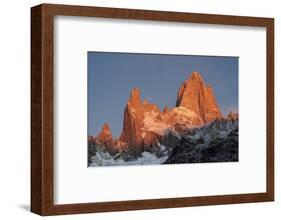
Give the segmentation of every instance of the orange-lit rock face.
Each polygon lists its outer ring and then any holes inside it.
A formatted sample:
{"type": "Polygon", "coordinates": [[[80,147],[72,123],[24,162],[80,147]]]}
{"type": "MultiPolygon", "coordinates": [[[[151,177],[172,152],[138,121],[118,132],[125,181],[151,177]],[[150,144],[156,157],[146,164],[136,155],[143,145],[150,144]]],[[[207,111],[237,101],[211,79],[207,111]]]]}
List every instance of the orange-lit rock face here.
{"type": "Polygon", "coordinates": [[[126,150],[127,148],[127,144],[122,142],[117,139],[113,139],[110,127],[107,123],[105,123],[102,128],[101,132],[97,135],[97,137],[90,136],[89,139],[90,142],[94,142],[98,144],[102,144],[108,152],[113,153],[115,153],[126,150]]]}
{"type": "Polygon", "coordinates": [[[156,105],[150,103],[146,100],[142,102],[140,98],[140,89],[136,88],[132,90],[132,91],[128,102],[125,109],[124,113],[123,130],[119,140],[123,142],[127,143],[128,147],[134,149],[132,150],[140,151],[144,150],[145,147],[150,145],[155,144],[155,140],[158,134],[149,128],[149,123],[155,122],[161,124],[162,122],[161,113],[159,109],[156,105]]]}
{"type": "Polygon", "coordinates": [[[109,126],[106,122],[103,126],[101,131],[96,138],[96,142],[98,143],[102,143],[108,150],[108,148],[112,148],[113,143],[113,139],[111,131],[109,126]]]}
{"type": "Polygon", "coordinates": [[[183,107],[189,110],[199,116],[200,120],[194,122],[194,124],[201,125],[209,122],[217,118],[221,118],[222,115],[218,106],[216,102],[214,94],[211,86],[206,86],[200,74],[196,72],[193,72],[190,78],[183,83],[179,89],[176,104],[177,107],[183,107]]]}

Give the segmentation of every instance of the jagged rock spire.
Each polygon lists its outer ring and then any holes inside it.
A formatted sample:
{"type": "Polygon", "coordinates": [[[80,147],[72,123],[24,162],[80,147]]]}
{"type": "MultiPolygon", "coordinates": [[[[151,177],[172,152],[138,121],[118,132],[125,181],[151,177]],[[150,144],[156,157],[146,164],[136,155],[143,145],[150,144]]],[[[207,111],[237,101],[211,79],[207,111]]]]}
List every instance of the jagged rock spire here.
{"type": "Polygon", "coordinates": [[[102,128],[101,132],[98,134],[97,139],[100,142],[106,144],[110,144],[113,140],[112,134],[110,128],[109,124],[105,123],[102,128]]]}
{"type": "Polygon", "coordinates": [[[184,82],[181,86],[178,92],[176,104],[176,107],[184,107],[198,115],[202,119],[202,124],[207,123],[217,118],[221,118],[222,116],[221,112],[217,104],[214,93],[210,85],[206,86],[201,75],[197,72],[193,72],[190,77],[186,80],[184,82]]]}
{"type": "Polygon", "coordinates": [[[133,105],[139,104],[141,99],[140,94],[140,89],[138,88],[133,88],[130,95],[129,102],[130,103],[133,105]]]}

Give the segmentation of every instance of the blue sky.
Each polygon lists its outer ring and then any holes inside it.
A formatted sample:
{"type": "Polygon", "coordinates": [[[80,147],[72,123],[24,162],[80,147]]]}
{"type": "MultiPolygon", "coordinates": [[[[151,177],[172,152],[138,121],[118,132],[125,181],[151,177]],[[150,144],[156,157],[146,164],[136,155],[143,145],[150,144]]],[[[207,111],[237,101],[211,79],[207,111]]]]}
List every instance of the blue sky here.
{"type": "Polygon", "coordinates": [[[230,111],[238,111],[238,57],[201,56],[183,55],[146,54],[130,53],[89,52],[88,53],[88,133],[92,135],[99,133],[104,123],[109,123],[113,136],[118,137],[122,130],[124,109],[130,95],[130,91],[135,87],[140,88],[142,99],[146,99],[155,104],[162,110],[166,105],[171,108],[175,106],[178,89],[185,79],[187,79],[193,71],[198,71],[202,76],[206,84],[210,84],[213,88],[217,102],[224,116],[230,111]]]}

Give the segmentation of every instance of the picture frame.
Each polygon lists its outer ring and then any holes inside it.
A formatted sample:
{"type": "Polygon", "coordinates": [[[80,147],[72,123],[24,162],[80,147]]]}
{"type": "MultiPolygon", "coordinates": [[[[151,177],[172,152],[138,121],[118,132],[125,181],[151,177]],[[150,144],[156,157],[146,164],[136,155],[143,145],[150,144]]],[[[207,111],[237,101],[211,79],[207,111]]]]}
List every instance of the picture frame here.
{"type": "Polygon", "coordinates": [[[226,204],[274,201],[274,19],[270,18],[249,17],[224,15],[199,14],[195,13],[158,11],[126,9],[79,6],[43,4],[31,8],[31,212],[44,216],[49,215],[74,214],[117,211],[167,208],[226,204]],[[143,21],[174,22],[198,24],[224,25],[232,27],[263,27],[266,31],[266,132],[266,188],[265,192],[218,195],[210,195],[183,197],[143,199],[116,201],[95,202],[89,201],[82,203],[58,204],[54,204],[54,159],[55,155],[54,146],[54,108],[56,103],[54,101],[54,86],[55,82],[54,71],[54,16],[92,17],[99,18],[122,19],[127,19],[131,21],[143,21]]]}

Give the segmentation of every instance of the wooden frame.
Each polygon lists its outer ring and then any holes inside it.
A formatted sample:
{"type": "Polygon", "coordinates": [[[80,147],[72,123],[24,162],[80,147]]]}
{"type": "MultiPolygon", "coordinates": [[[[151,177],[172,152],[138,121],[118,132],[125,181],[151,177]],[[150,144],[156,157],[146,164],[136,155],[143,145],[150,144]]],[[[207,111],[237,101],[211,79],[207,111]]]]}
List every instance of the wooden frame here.
{"type": "Polygon", "coordinates": [[[187,13],[155,11],[93,7],[44,4],[31,8],[31,211],[41,215],[53,215],[98,212],[132,210],[164,208],[226,204],[270,201],[274,201],[274,19],[268,18],[245,17],[237,16],[214,15],[187,13]],[[73,16],[82,16],[125,19],[183,22],[248,26],[258,26],[266,28],[267,40],[266,56],[267,62],[267,144],[266,167],[266,193],[261,193],[243,194],[178,198],[141,200],[114,202],[107,202],[61,205],[54,205],[53,200],[53,17],[56,15],[73,16]]]}

